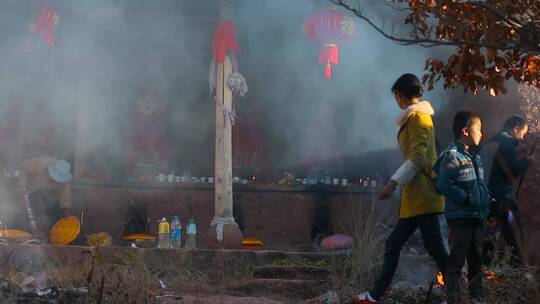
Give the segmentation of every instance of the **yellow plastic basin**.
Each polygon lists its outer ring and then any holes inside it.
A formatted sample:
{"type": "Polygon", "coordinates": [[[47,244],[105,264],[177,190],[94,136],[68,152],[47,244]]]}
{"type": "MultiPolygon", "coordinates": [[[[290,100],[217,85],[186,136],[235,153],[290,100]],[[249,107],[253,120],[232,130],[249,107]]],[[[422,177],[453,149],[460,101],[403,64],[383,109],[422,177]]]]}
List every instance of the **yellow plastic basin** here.
{"type": "Polygon", "coordinates": [[[74,216],[69,216],[59,220],[52,228],[49,234],[49,240],[51,244],[56,245],[66,245],[71,243],[76,239],[80,232],[81,225],[79,220],[74,216]]]}

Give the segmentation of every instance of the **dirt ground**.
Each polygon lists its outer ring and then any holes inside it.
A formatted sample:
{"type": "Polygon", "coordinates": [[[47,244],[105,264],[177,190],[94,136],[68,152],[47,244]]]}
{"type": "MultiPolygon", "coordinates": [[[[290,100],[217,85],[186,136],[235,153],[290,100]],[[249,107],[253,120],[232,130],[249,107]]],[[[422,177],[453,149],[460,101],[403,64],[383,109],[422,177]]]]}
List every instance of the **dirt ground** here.
{"type": "MultiPolygon", "coordinates": [[[[177,298],[172,297],[168,299],[165,298],[151,302],[153,303],[158,304],[217,304],[215,303],[224,304],[276,304],[293,303],[291,302],[285,302],[266,298],[256,297],[230,296],[232,295],[214,295],[202,296],[185,295],[187,296],[175,297],[177,298]]],[[[302,302],[307,304],[309,302],[302,302]]]]}

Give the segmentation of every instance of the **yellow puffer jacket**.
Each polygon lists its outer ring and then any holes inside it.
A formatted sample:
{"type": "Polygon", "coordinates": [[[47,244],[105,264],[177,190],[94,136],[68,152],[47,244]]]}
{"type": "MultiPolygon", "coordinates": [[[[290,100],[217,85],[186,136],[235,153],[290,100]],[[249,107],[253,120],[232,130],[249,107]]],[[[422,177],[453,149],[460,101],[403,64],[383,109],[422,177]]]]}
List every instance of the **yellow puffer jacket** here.
{"type": "Polygon", "coordinates": [[[430,179],[427,175],[434,176],[432,169],[437,157],[436,153],[434,129],[431,115],[418,111],[413,111],[410,115],[407,121],[401,128],[398,134],[398,142],[401,150],[405,158],[413,162],[421,171],[417,173],[412,180],[401,186],[401,192],[399,218],[407,218],[425,214],[436,213],[442,213],[444,210],[444,197],[438,194],[435,190],[430,179]]]}

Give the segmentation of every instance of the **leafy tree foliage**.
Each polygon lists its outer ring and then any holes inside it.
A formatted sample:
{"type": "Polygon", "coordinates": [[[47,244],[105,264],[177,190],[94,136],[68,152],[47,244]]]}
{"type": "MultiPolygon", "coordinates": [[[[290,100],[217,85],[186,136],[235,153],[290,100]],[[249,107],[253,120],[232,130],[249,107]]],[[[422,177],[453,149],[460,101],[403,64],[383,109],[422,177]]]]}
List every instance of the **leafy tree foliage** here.
{"type": "Polygon", "coordinates": [[[454,52],[444,60],[427,58],[423,80],[431,90],[436,81],[443,80],[445,88],[463,87],[465,91],[476,93],[479,89],[484,89],[495,95],[506,92],[505,82],[513,78],[516,82],[540,87],[540,0],[473,0],[469,1],[459,0],[383,0],[401,14],[406,27],[411,30],[407,35],[399,36],[376,24],[364,14],[364,8],[370,1],[330,0],[332,2],[352,12],[357,16],[366,21],[384,36],[405,45],[417,44],[427,47],[440,46],[455,46],[454,52]]]}

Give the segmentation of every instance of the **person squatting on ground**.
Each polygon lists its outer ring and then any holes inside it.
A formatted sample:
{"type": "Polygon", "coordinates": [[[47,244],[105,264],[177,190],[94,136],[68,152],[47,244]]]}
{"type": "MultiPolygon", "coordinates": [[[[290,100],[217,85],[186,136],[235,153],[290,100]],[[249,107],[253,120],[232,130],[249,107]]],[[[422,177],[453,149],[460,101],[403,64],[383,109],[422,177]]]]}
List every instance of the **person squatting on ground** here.
{"type": "Polygon", "coordinates": [[[432,180],[433,175],[432,168],[436,160],[435,138],[432,117],[434,111],[429,102],[420,100],[423,90],[420,80],[414,74],[404,74],[395,83],[392,88],[397,104],[402,110],[397,119],[397,123],[400,128],[398,135],[398,143],[403,154],[406,159],[382,190],[379,199],[383,200],[390,197],[398,185],[401,187],[399,214],[399,219],[386,242],[382,272],[372,288],[367,292],[356,294],[353,298],[354,303],[377,303],[391,283],[393,277],[397,268],[401,249],[414,232],[419,228],[423,239],[424,245],[437,264],[441,272],[445,272],[448,255],[444,245],[439,216],[444,211],[444,198],[435,190],[432,180]]]}
{"type": "MultiPolygon", "coordinates": [[[[523,158],[518,157],[518,144],[523,141],[525,136],[528,132],[528,125],[525,119],[519,116],[513,116],[506,120],[502,130],[493,137],[492,142],[499,144],[496,153],[499,157],[495,157],[493,163],[489,180],[488,188],[497,202],[497,205],[493,212],[495,217],[501,226],[503,235],[507,244],[511,249],[512,256],[510,260],[511,264],[516,266],[523,265],[524,261],[524,257],[519,244],[523,244],[523,230],[519,213],[516,196],[518,188],[519,177],[524,175],[532,161],[532,156],[525,154],[523,158]]],[[[486,255],[493,256],[492,252],[486,255]]]]}
{"type": "Polygon", "coordinates": [[[72,176],[70,172],[71,166],[66,160],[59,160],[51,156],[43,155],[24,160],[21,164],[21,173],[18,181],[19,191],[21,198],[21,203],[27,215],[32,233],[35,238],[45,242],[50,230],[57,220],[64,216],[70,214],[71,202],[71,197],[70,182],[72,176]],[[28,207],[32,208],[29,213],[28,207]]]}
{"type": "Polygon", "coordinates": [[[452,128],[455,139],[441,155],[433,169],[437,172],[437,189],[444,194],[446,200],[445,209],[445,215],[449,228],[449,239],[450,252],[446,274],[446,283],[448,304],[460,303],[461,293],[461,272],[466,260],[468,267],[468,280],[470,296],[477,302],[483,300],[482,279],[482,248],[486,218],[488,214],[491,201],[491,196],[484,183],[482,161],[477,151],[482,137],[481,126],[481,119],[476,115],[470,112],[461,111],[455,115],[452,128]]]}

